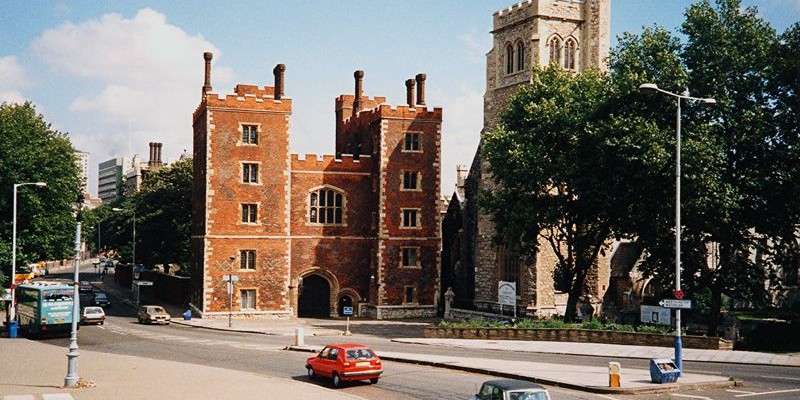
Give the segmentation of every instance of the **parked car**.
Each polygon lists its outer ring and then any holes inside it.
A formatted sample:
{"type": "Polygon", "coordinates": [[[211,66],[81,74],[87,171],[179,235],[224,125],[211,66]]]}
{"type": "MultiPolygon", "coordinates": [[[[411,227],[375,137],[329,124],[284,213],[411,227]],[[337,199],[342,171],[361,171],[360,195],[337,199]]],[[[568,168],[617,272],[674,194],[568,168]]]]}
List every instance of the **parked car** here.
{"type": "Polygon", "coordinates": [[[139,308],[138,313],[138,322],[143,324],[145,323],[150,324],[154,323],[161,324],[169,324],[171,319],[170,315],[165,311],[163,307],[155,305],[144,305],[139,308]]]}
{"type": "Polygon", "coordinates": [[[85,324],[90,324],[90,323],[103,325],[105,318],[105,314],[104,310],[100,307],[92,306],[84,307],[82,311],[80,323],[85,324]]]}
{"type": "Polygon", "coordinates": [[[92,304],[96,306],[105,307],[109,307],[111,306],[111,302],[108,297],[106,293],[102,292],[96,292],[98,293],[94,293],[94,295],[92,299],[92,304]]]}
{"type": "Polygon", "coordinates": [[[89,281],[80,281],[79,286],[79,292],[87,292],[91,293],[93,291],[93,287],[89,281]]]}
{"type": "Polygon", "coordinates": [[[320,376],[332,379],[334,387],[339,388],[346,381],[368,380],[373,384],[377,383],[383,371],[380,359],[369,346],[358,344],[333,344],[327,346],[316,356],[307,359],[306,366],[307,372],[310,379],[320,376]]]}
{"type": "Polygon", "coordinates": [[[500,380],[492,380],[484,382],[478,393],[474,396],[469,400],[549,400],[551,399],[547,390],[541,385],[530,382],[520,380],[502,379],[500,380]]]}

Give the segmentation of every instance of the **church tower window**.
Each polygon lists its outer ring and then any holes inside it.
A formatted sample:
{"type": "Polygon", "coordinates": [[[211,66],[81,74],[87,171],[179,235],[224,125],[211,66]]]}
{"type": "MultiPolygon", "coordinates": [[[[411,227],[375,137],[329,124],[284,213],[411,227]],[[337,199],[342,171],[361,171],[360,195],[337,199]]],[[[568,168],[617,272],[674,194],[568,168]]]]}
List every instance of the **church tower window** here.
{"type": "Polygon", "coordinates": [[[576,71],[576,55],[577,43],[573,38],[569,38],[565,43],[564,66],[565,69],[571,71],[576,71]]]}
{"type": "Polygon", "coordinates": [[[514,72],[514,49],[512,45],[508,44],[506,48],[506,74],[510,74],[514,72]]]}
{"type": "Polygon", "coordinates": [[[522,41],[518,41],[516,48],[517,66],[517,71],[522,71],[525,67],[525,52],[524,45],[522,41]]]}
{"type": "Polygon", "coordinates": [[[561,56],[561,40],[557,37],[553,36],[549,41],[550,51],[550,63],[560,64],[561,56]]]}

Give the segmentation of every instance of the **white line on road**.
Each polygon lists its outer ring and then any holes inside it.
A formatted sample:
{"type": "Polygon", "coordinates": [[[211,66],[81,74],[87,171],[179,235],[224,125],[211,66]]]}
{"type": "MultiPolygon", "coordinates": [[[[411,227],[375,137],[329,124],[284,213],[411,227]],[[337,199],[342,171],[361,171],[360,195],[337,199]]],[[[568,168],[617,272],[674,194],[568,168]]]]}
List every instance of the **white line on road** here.
{"type": "Polygon", "coordinates": [[[724,389],[727,391],[731,393],[735,393],[752,394],[757,392],[747,391],[740,390],[724,389]]]}
{"type": "Polygon", "coordinates": [[[713,400],[712,398],[704,396],[699,396],[680,394],[672,394],[672,396],[681,397],[698,399],[703,400],[713,400]]]}
{"type": "Polygon", "coordinates": [[[611,400],[617,400],[617,399],[612,397],[599,394],[596,394],[596,396],[606,399],[611,400]]]}
{"type": "Polygon", "coordinates": [[[789,389],[787,390],[782,390],[767,392],[744,394],[737,395],[734,397],[748,397],[764,395],[772,394],[789,393],[796,392],[800,392],[800,389],[789,389]]]}

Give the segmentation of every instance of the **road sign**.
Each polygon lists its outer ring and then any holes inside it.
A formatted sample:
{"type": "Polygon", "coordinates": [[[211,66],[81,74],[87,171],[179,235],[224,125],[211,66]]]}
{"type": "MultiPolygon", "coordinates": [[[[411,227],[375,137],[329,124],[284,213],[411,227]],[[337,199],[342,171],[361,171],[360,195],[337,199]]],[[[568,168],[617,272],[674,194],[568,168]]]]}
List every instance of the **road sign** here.
{"type": "Polygon", "coordinates": [[[234,282],[235,282],[239,281],[239,276],[237,275],[229,275],[225,274],[227,275],[223,275],[223,281],[234,282]]]}
{"type": "Polygon", "coordinates": [[[674,296],[675,298],[680,300],[684,298],[684,291],[679,289],[674,291],[674,296]]]}
{"type": "Polygon", "coordinates": [[[691,300],[667,299],[662,299],[659,303],[659,305],[666,308],[677,309],[691,309],[691,300]]]}
{"type": "Polygon", "coordinates": [[[354,315],[353,314],[353,307],[349,307],[345,306],[344,308],[343,306],[343,315],[348,316],[354,315]]]}

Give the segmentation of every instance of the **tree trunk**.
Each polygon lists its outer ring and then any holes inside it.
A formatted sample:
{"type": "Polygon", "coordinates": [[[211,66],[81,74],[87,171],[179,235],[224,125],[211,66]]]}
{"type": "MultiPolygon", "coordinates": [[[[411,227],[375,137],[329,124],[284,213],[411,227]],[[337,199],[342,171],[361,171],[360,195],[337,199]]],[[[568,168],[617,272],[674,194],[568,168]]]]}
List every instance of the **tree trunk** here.
{"type": "Polygon", "coordinates": [[[573,322],[576,320],[577,312],[577,304],[582,294],[585,281],[587,275],[585,267],[576,265],[576,276],[572,283],[568,296],[567,306],[565,313],[565,322],[573,322]]]}
{"type": "Polygon", "coordinates": [[[711,288],[711,301],[708,322],[707,335],[712,337],[718,335],[718,331],[722,302],[722,286],[715,281],[711,288]]]}

